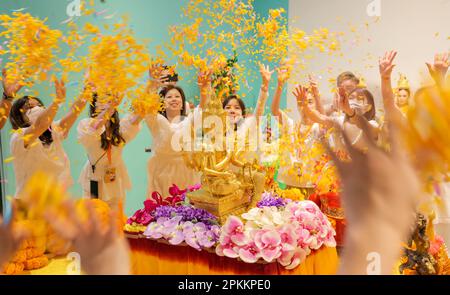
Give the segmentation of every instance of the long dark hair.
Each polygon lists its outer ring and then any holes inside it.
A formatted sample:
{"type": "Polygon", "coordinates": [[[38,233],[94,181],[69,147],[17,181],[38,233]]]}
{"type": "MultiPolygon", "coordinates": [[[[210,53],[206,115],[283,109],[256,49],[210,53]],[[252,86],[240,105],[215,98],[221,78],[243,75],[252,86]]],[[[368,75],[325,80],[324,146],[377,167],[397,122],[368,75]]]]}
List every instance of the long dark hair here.
{"type": "Polygon", "coordinates": [[[229,102],[234,99],[237,100],[238,103],[242,111],[242,116],[245,116],[246,114],[246,107],[244,102],[239,98],[235,95],[230,95],[232,96],[229,96],[224,100],[222,105],[223,107],[223,109],[225,109],[229,102]]]}
{"type": "Polygon", "coordinates": [[[376,113],[376,109],[373,95],[372,94],[370,91],[364,88],[357,88],[350,93],[349,96],[355,93],[358,95],[362,95],[366,98],[368,103],[371,105],[371,109],[363,115],[368,121],[373,120],[375,119],[376,113]]]}
{"type": "MultiPolygon", "coordinates": [[[[34,99],[38,101],[40,106],[44,107],[43,102],[39,98],[30,96],[24,96],[24,97],[17,99],[13,104],[11,108],[10,115],[10,121],[13,129],[16,130],[23,128],[27,128],[31,126],[31,123],[29,119],[25,114],[27,110],[29,110],[28,104],[30,99],[34,99]]],[[[42,133],[39,137],[40,141],[45,145],[50,145],[53,141],[51,129],[47,129],[46,131],[42,133]]]]}
{"type": "MultiPolygon", "coordinates": [[[[110,138],[107,137],[107,130],[101,134],[101,148],[106,151],[112,146],[118,146],[126,142],[120,132],[120,120],[118,112],[116,110],[110,119],[110,123],[109,128],[112,130],[110,138]]],[[[89,117],[94,118],[98,116],[98,112],[96,112],[97,94],[94,93],[92,102],[89,109],[89,117]]]]}
{"type": "MultiPolygon", "coordinates": [[[[163,101],[168,92],[174,89],[176,89],[180,94],[182,98],[182,108],[180,114],[180,115],[182,119],[186,116],[186,97],[184,92],[182,88],[178,86],[173,85],[169,85],[165,87],[158,93],[163,101]]],[[[164,108],[163,110],[159,112],[162,115],[166,118],[167,118],[167,114],[164,108]]]]}

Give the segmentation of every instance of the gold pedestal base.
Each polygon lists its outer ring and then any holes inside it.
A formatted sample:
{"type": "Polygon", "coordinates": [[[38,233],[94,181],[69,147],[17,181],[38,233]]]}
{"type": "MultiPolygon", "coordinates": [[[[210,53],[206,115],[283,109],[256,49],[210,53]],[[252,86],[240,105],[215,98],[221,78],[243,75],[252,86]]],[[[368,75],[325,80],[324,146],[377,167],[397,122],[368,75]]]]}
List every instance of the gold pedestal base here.
{"type": "Polygon", "coordinates": [[[216,195],[211,193],[204,190],[200,190],[186,194],[190,201],[195,207],[203,209],[218,217],[220,223],[224,223],[227,217],[231,215],[235,215],[239,216],[246,212],[247,208],[251,201],[251,196],[246,194],[241,190],[239,189],[228,195],[216,195]]]}

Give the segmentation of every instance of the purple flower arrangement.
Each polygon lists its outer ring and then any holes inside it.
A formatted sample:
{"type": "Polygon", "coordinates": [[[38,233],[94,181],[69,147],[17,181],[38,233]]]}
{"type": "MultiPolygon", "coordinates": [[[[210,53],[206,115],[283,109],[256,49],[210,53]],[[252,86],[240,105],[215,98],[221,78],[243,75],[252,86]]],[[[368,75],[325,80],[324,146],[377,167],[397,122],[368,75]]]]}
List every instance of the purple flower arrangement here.
{"type": "Polygon", "coordinates": [[[195,223],[202,223],[209,227],[214,225],[218,225],[217,217],[210,213],[205,210],[186,205],[182,205],[177,207],[167,206],[161,206],[155,209],[152,214],[154,221],[164,217],[169,218],[180,216],[183,222],[189,221],[195,223]]]}
{"type": "Polygon", "coordinates": [[[287,202],[286,200],[278,196],[277,194],[269,192],[264,192],[261,199],[257,204],[258,209],[259,208],[268,207],[275,207],[279,208],[284,207],[286,206],[287,202]]]}
{"type": "MultiPolygon", "coordinates": [[[[218,225],[206,224],[202,222],[182,221],[186,217],[181,215],[177,215],[172,217],[159,217],[156,222],[150,223],[143,235],[152,239],[164,239],[173,245],[179,245],[184,242],[191,247],[197,250],[207,249],[215,246],[219,240],[220,232],[220,228],[218,225]]],[[[166,211],[167,214],[170,211],[166,211]]]]}
{"type": "Polygon", "coordinates": [[[154,212],[158,208],[162,206],[175,208],[183,204],[188,203],[186,196],[187,192],[192,192],[200,189],[202,185],[198,184],[189,187],[186,189],[182,190],[175,184],[169,188],[169,192],[170,196],[164,199],[158,192],[153,192],[149,199],[144,201],[144,208],[136,211],[127,221],[128,229],[135,227],[135,228],[139,228],[142,226],[147,226],[151,222],[156,220],[154,212]]]}
{"type": "Polygon", "coordinates": [[[182,191],[175,187],[171,188],[170,192],[173,199],[169,199],[170,204],[160,202],[149,212],[151,219],[143,235],[151,239],[164,239],[173,245],[178,245],[184,242],[191,247],[197,250],[207,249],[215,246],[218,242],[220,234],[220,229],[217,217],[205,210],[193,207],[186,200],[186,192],[198,190],[201,186],[197,185],[182,191]]]}

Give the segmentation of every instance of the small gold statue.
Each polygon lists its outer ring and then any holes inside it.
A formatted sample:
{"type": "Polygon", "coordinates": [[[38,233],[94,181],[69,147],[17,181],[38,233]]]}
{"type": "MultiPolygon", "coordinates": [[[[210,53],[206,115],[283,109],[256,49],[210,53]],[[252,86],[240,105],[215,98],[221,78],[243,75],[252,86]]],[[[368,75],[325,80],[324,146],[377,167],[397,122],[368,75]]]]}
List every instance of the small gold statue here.
{"type": "MultiPolygon", "coordinates": [[[[249,207],[256,205],[262,195],[264,188],[264,176],[254,169],[254,164],[239,160],[243,150],[229,149],[225,149],[224,146],[216,146],[217,141],[207,137],[211,129],[205,128],[205,124],[202,124],[201,139],[195,138],[195,140],[202,140],[197,146],[201,146],[201,149],[190,152],[184,152],[184,158],[187,165],[193,169],[202,173],[201,181],[202,189],[188,194],[187,196],[192,204],[199,208],[204,209],[217,216],[220,222],[224,222],[229,215],[239,215],[247,211],[249,207]]],[[[219,98],[212,94],[207,106],[202,113],[202,119],[204,123],[210,115],[219,117],[222,123],[221,135],[225,135],[227,131],[226,122],[226,115],[219,98]]],[[[192,134],[196,134],[195,129],[192,134]]],[[[225,144],[225,139],[221,141],[225,144]]]]}

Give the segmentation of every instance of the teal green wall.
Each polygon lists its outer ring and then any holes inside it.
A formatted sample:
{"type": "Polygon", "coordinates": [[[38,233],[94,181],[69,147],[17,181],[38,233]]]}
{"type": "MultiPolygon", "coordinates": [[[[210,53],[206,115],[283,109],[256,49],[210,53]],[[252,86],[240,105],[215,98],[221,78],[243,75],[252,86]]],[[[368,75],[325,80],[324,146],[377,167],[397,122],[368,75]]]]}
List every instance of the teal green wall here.
{"type": "MultiPolygon", "coordinates": [[[[256,0],[255,3],[255,11],[262,17],[267,17],[270,9],[284,8],[286,12],[286,18],[289,10],[289,0],[256,0]]],[[[277,78],[276,73],[273,73],[272,80],[270,86],[270,95],[268,101],[266,105],[266,115],[270,110],[270,104],[272,100],[272,96],[276,88],[276,84],[277,78]]],[[[286,105],[286,89],[284,89],[282,102],[281,106],[283,109],[286,105]]],[[[272,70],[279,65],[273,63],[269,65],[272,70]]],[[[256,98],[253,102],[254,106],[256,103],[256,98]]],[[[261,78],[256,81],[260,82],[261,78]]]]}
{"type": "MultiPolygon", "coordinates": [[[[84,22],[90,22],[94,24],[113,23],[118,20],[120,15],[128,14],[131,27],[134,31],[137,38],[147,38],[151,40],[149,47],[151,53],[155,53],[155,47],[169,41],[168,26],[178,24],[182,21],[181,14],[181,5],[186,4],[188,0],[167,0],[163,1],[155,0],[106,0],[106,5],[97,0],[97,12],[107,8],[108,12],[99,17],[89,16],[83,16],[76,21],[80,28],[84,22]],[[114,19],[106,20],[101,17],[118,12],[114,19]]],[[[152,142],[150,134],[147,128],[143,123],[142,130],[134,141],[128,144],[124,151],[124,156],[133,184],[133,189],[127,194],[126,213],[129,215],[142,206],[145,197],[147,177],[146,165],[150,154],[144,152],[145,148],[151,146],[152,142]]],[[[0,4],[0,14],[9,14],[13,9],[28,8],[24,11],[40,18],[48,18],[48,25],[53,28],[66,31],[66,26],[60,23],[68,18],[66,14],[66,7],[69,1],[61,0],[41,0],[37,1],[13,0],[2,0],[0,4]]],[[[76,141],[76,129],[74,127],[63,145],[71,161],[71,172],[76,184],[71,188],[71,193],[75,196],[79,196],[82,190],[77,181],[80,172],[86,160],[86,155],[83,149],[76,141]]],[[[284,7],[288,12],[288,0],[255,0],[255,10],[262,15],[266,15],[269,8],[284,7]]],[[[13,195],[15,190],[14,181],[14,176],[11,163],[3,163],[5,172],[5,178],[3,182],[6,186],[7,195],[13,195]]],[[[188,82],[194,77],[184,77],[180,84],[186,91],[189,100],[194,101],[194,97],[198,95],[196,85],[188,82]]],[[[4,158],[9,157],[10,124],[8,123],[2,131],[2,145],[4,158]]],[[[48,104],[52,88],[47,84],[37,85],[35,89],[39,91],[39,96],[48,104]]],[[[259,87],[260,77],[255,77],[255,88],[248,96],[246,102],[251,109],[255,105],[259,87]]],[[[78,86],[68,87],[68,102],[78,95],[78,86]]],[[[73,75],[71,81],[81,81],[81,75],[73,75]]],[[[60,111],[59,118],[67,111],[67,107],[60,111]]],[[[87,116],[86,110],[79,118],[83,118],[87,116]]]]}

